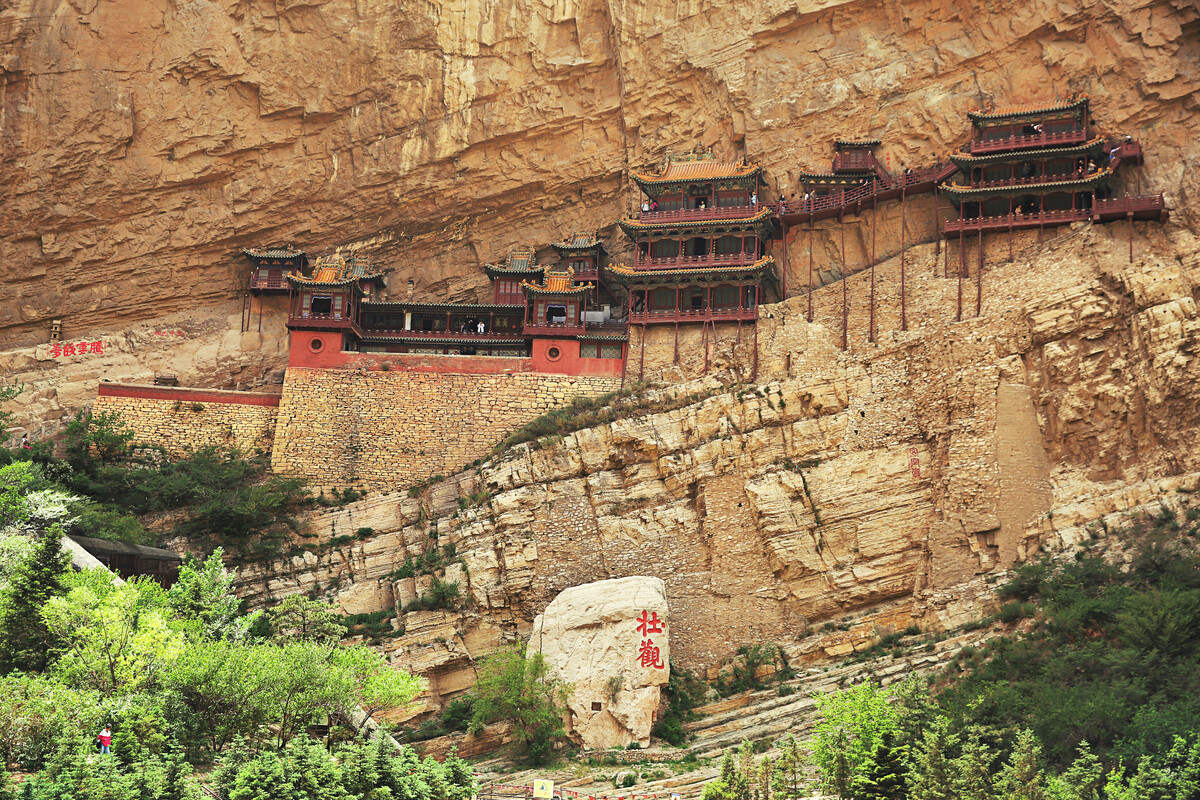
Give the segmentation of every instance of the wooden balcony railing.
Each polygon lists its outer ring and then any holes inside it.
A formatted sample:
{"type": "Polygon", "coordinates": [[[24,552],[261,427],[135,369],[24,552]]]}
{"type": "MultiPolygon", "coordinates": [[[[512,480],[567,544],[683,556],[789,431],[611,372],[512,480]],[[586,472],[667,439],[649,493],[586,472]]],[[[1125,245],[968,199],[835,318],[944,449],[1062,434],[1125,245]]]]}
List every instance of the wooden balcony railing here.
{"type": "Polygon", "coordinates": [[[249,287],[252,289],[281,289],[285,290],[290,287],[283,273],[271,274],[265,277],[252,273],[250,277],[249,287]]]}
{"type": "Polygon", "coordinates": [[[751,253],[744,253],[740,252],[727,254],[709,254],[697,256],[674,256],[654,257],[638,253],[635,259],[635,268],[648,270],[668,268],[691,268],[707,266],[736,266],[753,264],[759,258],[751,253]]]}
{"type": "Polygon", "coordinates": [[[758,318],[758,307],[734,307],[720,307],[693,309],[634,309],[629,314],[629,323],[647,324],[675,322],[728,321],[752,321],[758,318]]]}
{"type": "Polygon", "coordinates": [[[558,335],[569,336],[575,335],[585,331],[585,325],[581,322],[552,323],[544,322],[530,322],[525,324],[523,329],[525,334],[534,335],[558,335]]]}
{"type": "Polygon", "coordinates": [[[866,152],[837,152],[833,158],[832,167],[834,172],[859,171],[872,171],[874,167],[874,155],[866,152]]]}
{"type": "Polygon", "coordinates": [[[640,211],[638,219],[643,222],[663,222],[704,221],[748,218],[759,212],[759,206],[745,205],[696,209],[667,210],[649,211],[640,211]]]}
{"type": "Polygon", "coordinates": [[[973,140],[968,143],[968,152],[974,155],[978,155],[1015,149],[1053,146],[1058,147],[1069,146],[1086,141],[1087,134],[1083,127],[1068,131],[1023,135],[1016,135],[995,139],[973,140]]]}
{"type": "Polygon", "coordinates": [[[450,332],[444,331],[418,331],[390,328],[365,328],[363,332],[365,336],[372,338],[452,339],[467,342],[477,342],[483,340],[490,340],[521,341],[523,337],[522,331],[504,331],[480,333],[450,332]]]}
{"type": "Polygon", "coordinates": [[[1131,196],[1101,200],[1097,200],[1094,206],[1095,216],[1124,215],[1151,212],[1162,212],[1165,208],[1164,197],[1161,193],[1157,195],[1131,196]]]}
{"type": "Polygon", "coordinates": [[[782,203],[775,202],[767,205],[776,213],[784,216],[793,215],[819,214],[847,208],[881,195],[897,195],[905,187],[923,187],[927,190],[956,172],[958,168],[951,164],[923,168],[883,178],[879,177],[848,190],[839,190],[826,195],[812,197],[807,201],[801,200],[782,203]]]}
{"type": "Polygon", "coordinates": [[[1085,179],[1090,175],[1094,175],[1096,171],[1077,170],[1072,172],[1041,176],[1017,177],[986,181],[977,181],[970,183],[970,188],[976,189],[1004,187],[1016,187],[1085,179]]]}
{"type": "Polygon", "coordinates": [[[963,219],[947,220],[944,229],[945,234],[994,230],[1019,229],[1034,227],[1050,227],[1092,219],[1091,209],[1065,209],[1061,210],[1009,214],[963,219]]]}

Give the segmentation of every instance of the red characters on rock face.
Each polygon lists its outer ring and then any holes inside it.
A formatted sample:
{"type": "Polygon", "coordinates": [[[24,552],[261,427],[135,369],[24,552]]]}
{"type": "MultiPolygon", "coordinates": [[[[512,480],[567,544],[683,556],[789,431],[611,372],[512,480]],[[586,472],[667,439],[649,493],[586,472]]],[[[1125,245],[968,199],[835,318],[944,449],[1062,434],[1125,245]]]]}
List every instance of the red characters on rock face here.
{"type": "Polygon", "coordinates": [[[643,638],[638,653],[638,660],[639,666],[663,670],[666,666],[661,657],[660,648],[654,645],[654,641],[648,637],[652,634],[662,634],[664,630],[664,622],[659,617],[657,612],[649,612],[644,610],[637,620],[637,630],[643,638]]]}
{"type": "Polygon", "coordinates": [[[65,342],[67,343],[52,342],[50,346],[50,357],[57,358],[68,356],[94,354],[104,355],[104,342],[100,341],[86,342],[82,341],[77,343],[65,342]]]}

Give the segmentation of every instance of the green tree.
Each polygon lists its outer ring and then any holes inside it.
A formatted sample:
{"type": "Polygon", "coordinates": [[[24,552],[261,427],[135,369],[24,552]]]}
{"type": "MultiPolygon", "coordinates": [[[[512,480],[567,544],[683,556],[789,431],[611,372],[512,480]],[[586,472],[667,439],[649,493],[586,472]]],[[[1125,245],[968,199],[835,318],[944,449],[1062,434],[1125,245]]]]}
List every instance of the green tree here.
{"type": "Polygon", "coordinates": [[[70,559],[61,547],[62,529],[56,525],[43,535],[35,548],[13,575],[7,589],[0,598],[0,674],[8,674],[14,670],[41,672],[48,667],[55,640],[40,612],[49,600],[64,593],[63,577],[69,567],[70,559]]]}
{"type": "Polygon", "coordinates": [[[201,635],[211,639],[225,638],[235,641],[243,640],[261,612],[244,615],[240,614],[241,602],[234,590],[237,573],[226,569],[223,562],[223,550],[219,547],[202,562],[189,555],[180,566],[178,578],[167,594],[168,603],[175,614],[181,619],[194,621],[199,625],[201,635]]]}
{"type": "Polygon", "coordinates": [[[296,792],[290,775],[284,762],[275,752],[265,752],[245,764],[238,772],[228,796],[228,800],[307,800],[296,792]]]}
{"type": "Polygon", "coordinates": [[[355,646],[351,647],[337,647],[333,650],[331,661],[333,666],[342,670],[350,685],[350,695],[346,699],[351,702],[335,709],[343,718],[351,719],[357,709],[365,714],[362,725],[372,716],[408,705],[425,689],[425,681],[409,672],[392,668],[382,654],[367,647],[355,646]]]}
{"type": "Polygon", "coordinates": [[[484,659],[479,668],[474,692],[476,697],[471,728],[480,731],[484,725],[503,720],[513,723],[518,738],[527,749],[534,763],[543,763],[550,754],[554,741],[564,735],[561,713],[569,687],[561,681],[548,677],[549,669],[542,654],[538,652],[528,659],[519,646],[509,646],[484,659]]]}
{"type": "Polygon", "coordinates": [[[996,776],[995,785],[999,795],[1007,800],[1046,800],[1045,788],[1046,778],[1042,765],[1042,748],[1034,733],[1028,729],[1023,729],[1018,734],[1013,751],[1008,761],[996,776]]]}
{"type": "Polygon", "coordinates": [[[1105,786],[1104,795],[1107,800],[1173,800],[1175,793],[1170,776],[1155,766],[1149,756],[1144,756],[1139,762],[1137,771],[1127,779],[1124,765],[1119,765],[1109,773],[1105,786]]]}
{"type": "Polygon", "coordinates": [[[875,768],[874,759],[885,733],[898,731],[900,715],[891,701],[892,691],[873,684],[864,683],[816,699],[816,704],[821,716],[815,726],[810,746],[825,787],[842,797],[849,797],[855,780],[870,773],[875,768]]]}
{"type": "Polygon", "coordinates": [[[950,731],[948,718],[937,716],[926,730],[913,758],[908,777],[909,793],[912,800],[955,800],[954,775],[949,753],[957,747],[958,737],[950,731]]]}
{"type": "Polygon", "coordinates": [[[773,788],[776,796],[784,800],[793,800],[807,794],[806,766],[808,761],[806,751],[801,747],[794,734],[790,734],[777,744],[781,754],[774,764],[773,788]]]}
{"type": "Polygon", "coordinates": [[[163,677],[163,683],[175,700],[173,719],[193,755],[203,748],[213,755],[222,754],[234,741],[253,741],[272,715],[274,706],[272,685],[276,650],[269,651],[269,657],[264,657],[260,647],[250,647],[225,641],[201,640],[188,645],[163,677]]]}
{"type": "Polygon", "coordinates": [[[908,747],[898,743],[899,733],[895,731],[886,731],[881,738],[873,757],[863,770],[856,775],[851,785],[850,793],[854,800],[906,800],[908,793],[906,777],[908,753],[908,747]]]}
{"type": "Polygon", "coordinates": [[[972,733],[964,743],[961,754],[951,762],[954,776],[957,800],[993,800],[994,796],[991,777],[991,766],[996,757],[977,734],[972,733]]]}
{"type": "Polygon", "coordinates": [[[1046,795],[1055,800],[1099,800],[1104,774],[1102,765],[1098,757],[1092,752],[1088,743],[1084,741],[1079,746],[1076,759],[1062,775],[1051,777],[1048,781],[1046,795]]]}
{"type": "MultiPolygon", "coordinates": [[[[132,692],[144,687],[173,662],[184,648],[184,638],[170,627],[165,609],[146,606],[141,581],[108,587],[108,592],[98,593],[90,586],[77,586],[65,596],[51,597],[41,609],[41,616],[51,633],[64,644],[63,653],[56,666],[56,672],[70,685],[94,689],[109,697],[120,692],[132,692]]],[[[158,591],[155,583],[152,594],[158,591]]]]}
{"type": "Polygon", "coordinates": [[[65,434],[67,460],[75,469],[86,471],[93,470],[97,462],[103,466],[125,459],[135,435],[117,412],[97,412],[85,411],[67,424],[65,434]]]}
{"type": "Polygon", "coordinates": [[[282,643],[291,640],[305,640],[329,644],[339,641],[345,634],[346,628],[333,606],[310,599],[302,595],[289,595],[280,603],[266,612],[273,631],[275,641],[282,643]]]}
{"type": "Polygon", "coordinates": [[[341,770],[335,759],[319,744],[305,737],[299,737],[290,743],[287,750],[287,761],[297,795],[304,800],[347,800],[347,794],[342,784],[341,770]]]}

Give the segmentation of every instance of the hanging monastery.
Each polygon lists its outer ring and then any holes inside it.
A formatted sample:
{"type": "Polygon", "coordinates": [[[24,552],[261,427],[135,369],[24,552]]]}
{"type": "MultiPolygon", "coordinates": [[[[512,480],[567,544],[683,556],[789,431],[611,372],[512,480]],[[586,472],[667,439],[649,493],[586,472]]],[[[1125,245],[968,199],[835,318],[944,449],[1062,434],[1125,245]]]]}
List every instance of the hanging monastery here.
{"type": "MultiPolygon", "coordinates": [[[[648,330],[666,331],[674,364],[696,337],[680,341],[680,331],[699,331],[705,372],[719,322],[749,348],[750,380],[758,371],[757,323],[761,304],[807,293],[810,322],[816,269],[811,236],[816,221],[836,219],[841,230],[838,275],[846,277],[845,220],[897,201],[903,216],[907,197],[932,192],[934,206],[954,211],[939,227],[935,241],[944,276],[959,282],[954,318],[980,314],[985,284],[984,233],[1010,235],[1016,231],[1090,222],[1128,222],[1132,260],[1132,221],[1167,219],[1162,195],[1142,195],[1136,167],[1144,161],[1140,143],[1128,136],[1107,137],[1097,132],[1087,96],[1065,100],[972,112],[970,139],[946,164],[891,170],[876,157],[877,139],[838,139],[829,172],[800,171],[801,196],[768,198],[761,168],[752,164],[722,163],[709,154],[668,155],[659,169],[631,175],[641,192],[637,211],[616,223],[632,244],[630,264],[612,260],[597,231],[572,232],[550,245],[555,258],[542,264],[533,245],[513,244],[502,259],[482,267],[492,284],[491,303],[469,304],[397,296],[387,285],[387,267],[359,255],[314,258],[293,246],[250,249],[242,329],[253,326],[252,297],[286,295],[290,349],[283,396],[277,407],[225,393],[207,392],[205,401],[238,409],[247,443],[271,442],[274,468],[306,475],[316,486],[359,484],[396,489],[477,459],[508,431],[581,395],[600,395],[645,377],[648,330]],[[788,265],[788,228],[810,232],[805,264],[788,265]],[[787,276],[807,273],[807,285],[787,286],[787,276]],[[370,430],[337,419],[377,421],[370,430]]],[[[141,433],[162,433],[143,404],[170,401],[179,390],[101,384],[99,403],[117,405],[141,433]]],[[[875,225],[870,226],[869,284],[867,341],[876,342],[875,225]]],[[[904,227],[901,223],[899,300],[901,329],[907,331],[904,227]]],[[[849,281],[842,280],[841,347],[849,343],[849,281]]]]}

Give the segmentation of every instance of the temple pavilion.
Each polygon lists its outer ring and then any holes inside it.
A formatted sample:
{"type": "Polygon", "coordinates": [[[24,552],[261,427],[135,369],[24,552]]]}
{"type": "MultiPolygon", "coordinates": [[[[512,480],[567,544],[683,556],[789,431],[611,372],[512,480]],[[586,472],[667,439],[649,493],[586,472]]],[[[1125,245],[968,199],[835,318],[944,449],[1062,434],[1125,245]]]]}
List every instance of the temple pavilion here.
{"type": "Polygon", "coordinates": [[[756,321],[765,286],[776,281],[773,258],[765,253],[765,241],[773,227],[771,210],[757,199],[761,184],[761,167],[721,162],[710,154],[667,157],[664,166],[656,173],[636,173],[632,176],[646,197],[639,214],[621,219],[619,225],[635,244],[633,265],[617,264],[607,266],[608,277],[629,292],[628,322],[633,325],[756,321]]]}
{"type": "Polygon", "coordinates": [[[249,248],[241,250],[251,264],[247,287],[248,291],[257,294],[287,294],[289,290],[287,275],[292,272],[309,273],[309,263],[305,251],[295,248],[289,244],[281,247],[249,248]]]}
{"type": "Polygon", "coordinates": [[[888,179],[890,175],[876,157],[875,150],[882,144],[880,139],[837,139],[834,144],[835,149],[830,171],[824,172],[800,170],[799,180],[806,193],[812,197],[823,197],[838,191],[858,187],[875,178],[888,179]]]}
{"type": "Polygon", "coordinates": [[[968,112],[972,127],[971,138],[961,150],[950,157],[959,170],[958,177],[939,186],[958,211],[958,219],[947,221],[942,235],[962,238],[963,233],[1050,227],[1086,220],[1099,222],[1114,219],[1165,219],[1162,196],[1138,197],[1130,179],[1120,179],[1121,167],[1141,165],[1144,159],[1141,145],[1130,137],[1107,138],[1095,131],[1087,96],[1077,98],[968,112]]]}

